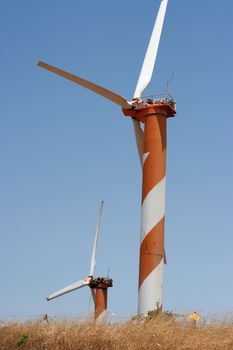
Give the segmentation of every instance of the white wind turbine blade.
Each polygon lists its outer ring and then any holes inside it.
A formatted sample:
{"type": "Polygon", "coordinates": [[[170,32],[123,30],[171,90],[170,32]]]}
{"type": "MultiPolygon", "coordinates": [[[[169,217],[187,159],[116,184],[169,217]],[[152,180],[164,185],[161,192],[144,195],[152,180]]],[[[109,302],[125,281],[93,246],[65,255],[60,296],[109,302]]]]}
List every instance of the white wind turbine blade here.
{"type": "Polygon", "coordinates": [[[132,119],[134,128],[134,130],[136,141],[138,152],[141,164],[142,166],[143,159],[144,141],[144,133],[141,127],[140,122],[134,119],[132,119]]]}
{"type": "Polygon", "coordinates": [[[150,40],[143,64],[138,81],[134,95],[134,98],[139,98],[142,96],[143,92],[148,85],[150,83],[153,71],[156,58],[160,40],[163,24],[165,16],[168,0],[161,0],[161,2],[157,17],[155,23],[150,40]]]}
{"type": "Polygon", "coordinates": [[[124,97],[98,85],[91,82],[82,78],[72,74],[53,66],[40,61],[39,60],[38,65],[39,66],[48,70],[52,72],[76,83],[94,92],[119,105],[123,108],[127,109],[131,109],[132,106],[130,102],[127,101],[124,97]]]}
{"type": "Polygon", "coordinates": [[[80,280],[58,291],[48,296],[47,299],[49,301],[55,298],[70,292],[81,288],[85,286],[88,286],[90,282],[90,279],[88,278],[84,280],[80,280]]]}
{"type": "Polygon", "coordinates": [[[104,201],[101,201],[99,215],[97,224],[96,229],[93,246],[91,261],[90,271],[89,276],[93,277],[96,265],[96,255],[97,247],[99,236],[100,226],[102,214],[103,205],[104,201]]]}

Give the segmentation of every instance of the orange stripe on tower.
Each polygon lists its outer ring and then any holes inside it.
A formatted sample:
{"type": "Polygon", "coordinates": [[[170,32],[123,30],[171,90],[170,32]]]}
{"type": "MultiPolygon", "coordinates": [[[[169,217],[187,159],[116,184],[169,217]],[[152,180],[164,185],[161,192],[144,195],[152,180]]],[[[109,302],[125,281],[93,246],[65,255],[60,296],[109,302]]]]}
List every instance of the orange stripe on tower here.
{"type": "Polygon", "coordinates": [[[164,256],[164,217],[148,234],[142,242],[140,249],[140,259],[139,282],[139,287],[146,278],[156,266],[158,266],[164,256]]]}
{"type": "Polygon", "coordinates": [[[164,178],[166,174],[166,118],[160,116],[156,117],[153,115],[147,117],[145,125],[144,142],[144,153],[149,153],[149,154],[144,164],[143,169],[142,199],[142,203],[146,196],[156,184],[160,182],[164,178]]]}

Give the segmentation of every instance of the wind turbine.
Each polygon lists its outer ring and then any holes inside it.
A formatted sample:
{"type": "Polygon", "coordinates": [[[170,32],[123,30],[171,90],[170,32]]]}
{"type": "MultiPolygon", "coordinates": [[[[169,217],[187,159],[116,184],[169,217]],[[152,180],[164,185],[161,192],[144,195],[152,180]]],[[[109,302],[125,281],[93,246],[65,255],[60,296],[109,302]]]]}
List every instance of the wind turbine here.
{"type": "Polygon", "coordinates": [[[106,315],[107,305],[107,291],[109,287],[112,287],[112,279],[103,277],[94,278],[94,274],[96,265],[96,254],[100,228],[101,218],[102,217],[103,201],[101,201],[99,214],[94,240],[92,252],[90,271],[88,276],[52,294],[47,297],[48,302],[49,301],[56,298],[60,296],[81,288],[86,286],[90,287],[95,307],[94,318],[100,320],[104,319],[106,315]]]}
{"type": "Polygon", "coordinates": [[[174,99],[169,96],[151,97],[146,99],[141,96],[151,80],[158,49],[167,6],[169,0],[161,0],[160,6],[139,77],[133,98],[129,101],[124,97],[96,84],[43,62],[38,63],[39,66],[59,75],[80,85],[92,91],[121,106],[124,115],[132,118],[137,146],[142,168],[142,196],[140,250],[139,277],[138,314],[146,314],[151,310],[162,308],[163,272],[163,266],[166,261],[164,249],[164,233],[165,199],[166,161],[166,128],[167,118],[175,116],[176,112],[176,104],[174,99]],[[144,129],[140,125],[144,123],[144,129]]]}

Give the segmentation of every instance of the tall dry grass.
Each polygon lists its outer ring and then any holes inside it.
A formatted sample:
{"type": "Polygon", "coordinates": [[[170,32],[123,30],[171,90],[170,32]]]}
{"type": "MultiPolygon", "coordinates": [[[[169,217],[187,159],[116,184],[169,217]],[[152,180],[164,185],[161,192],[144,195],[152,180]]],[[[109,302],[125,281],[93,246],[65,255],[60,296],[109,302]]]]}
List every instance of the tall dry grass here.
{"type": "Polygon", "coordinates": [[[202,324],[196,327],[189,323],[180,322],[164,315],[160,315],[155,318],[148,321],[133,320],[120,324],[109,325],[105,324],[95,324],[90,322],[82,323],[69,320],[63,320],[47,324],[40,321],[20,323],[4,323],[0,324],[0,350],[6,350],[18,349],[43,350],[119,350],[142,350],[140,349],[156,350],[233,350],[233,325],[224,323],[209,325],[202,324]]]}

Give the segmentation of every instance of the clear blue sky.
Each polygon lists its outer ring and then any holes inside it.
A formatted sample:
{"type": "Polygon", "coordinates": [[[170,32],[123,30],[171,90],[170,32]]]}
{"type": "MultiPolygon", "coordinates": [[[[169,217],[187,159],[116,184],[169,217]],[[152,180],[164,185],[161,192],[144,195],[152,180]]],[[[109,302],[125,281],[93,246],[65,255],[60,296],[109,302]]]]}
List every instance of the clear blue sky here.
{"type": "MultiPolygon", "coordinates": [[[[139,247],[141,172],[130,120],[123,116],[119,107],[74,84],[37,67],[37,61],[42,60],[105,86],[127,97],[132,97],[160,1],[156,0],[101,1],[53,0],[46,1],[8,0],[0,3],[1,44],[0,89],[1,96],[0,111],[0,232],[1,236],[0,275],[0,314],[30,315],[43,313],[73,315],[86,314],[89,297],[88,287],[47,303],[45,296],[87,275],[100,200],[105,200],[97,260],[97,275],[105,275],[110,267],[110,274],[114,281],[114,288],[109,290],[109,311],[119,315],[136,313],[137,304],[138,253],[139,247]]],[[[165,309],[175,311],[198,310],[205,313],[232,310],[233,217],[232,106],[233,76],[232,24],[233,2],[228,0],[208,0],[204,1],[170,0],[154,75],[146,94],[166,91],[166,81],[175,73],[169,89],[177,100],[177,117],[168,121],[167,196],[166,213],[166,245],[168,264],[165,269],[164,298],[165,309]]]]}

